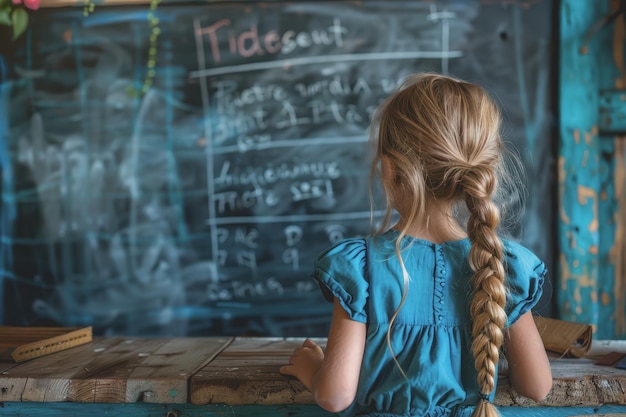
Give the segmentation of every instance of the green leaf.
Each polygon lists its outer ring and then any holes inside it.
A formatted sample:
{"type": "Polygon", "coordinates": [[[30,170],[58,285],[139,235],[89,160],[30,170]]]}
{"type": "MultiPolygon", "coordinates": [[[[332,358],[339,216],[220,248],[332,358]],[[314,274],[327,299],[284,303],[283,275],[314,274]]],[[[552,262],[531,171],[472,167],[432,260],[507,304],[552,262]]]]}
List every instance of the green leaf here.
{"type": "Polygon", "coordinates": [[[22,8],[16,8],[11,15],[13,23],[13,39],[15,40],[25,32],[28,26],[28,13],[22,8]]]}

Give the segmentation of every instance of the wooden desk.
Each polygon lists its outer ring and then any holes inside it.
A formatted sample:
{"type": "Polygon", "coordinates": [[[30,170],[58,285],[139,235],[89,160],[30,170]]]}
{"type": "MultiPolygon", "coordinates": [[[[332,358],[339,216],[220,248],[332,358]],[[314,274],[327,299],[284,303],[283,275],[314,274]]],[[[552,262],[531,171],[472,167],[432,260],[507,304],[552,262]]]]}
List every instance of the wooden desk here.
{"type": "MultiPolygon", "coordinates": [[[[24,363],[0,362],[0,415],[59,415],[90,416],[107,415],[180,417],[185,416],[310,416],[331,416],[314,405],[313,397],[297,380],[280,375],[277,368],[286,362],[293,349],[301,344],[302,339],[264,338],[192,338],[150,339],[117,337],[113,338],[95,338],[91,343],[24,363]]],[[[510,388],[506,377],[501,378],[495,402],[500,406],[503,417],[529,415],[540,416],[609,415],[626,415],[626,371],[606,366],[595,365],[595,357],[614,351],[626,352],[626,341],[601,342],[595,342],[590,357],[578,359],[551,358],[554,379],[552,391],[544,402],[538,404],[519,396],[510,388]]],[[[324,344],[325,339],[317,339],[318,343],[324,344]]]]}

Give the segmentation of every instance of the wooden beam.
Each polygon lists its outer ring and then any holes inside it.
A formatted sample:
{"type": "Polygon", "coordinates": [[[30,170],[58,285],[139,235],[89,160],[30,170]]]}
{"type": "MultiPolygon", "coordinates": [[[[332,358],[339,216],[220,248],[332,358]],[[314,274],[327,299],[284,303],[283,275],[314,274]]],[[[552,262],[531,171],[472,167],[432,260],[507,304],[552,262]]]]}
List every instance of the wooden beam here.
{"type": "MultiPolygon", "coordinates": [[[[599,174],[601,178],[599,206],[600,234],[599,267],[596,302],[599,308],[598,325],[594,337],[605,339],[626,339],[626,300],[624,296],[626,281],[626,267],[624,233],[626,222],[626,195],[625,191],[626,169],[626,151],[624,135],[626,131],[626,76],[624,72],[624,53],[626,49],[624,39],[624,21],[621,17],[604,26],[593,35],[596,51],[594,55],[596,68],[598,75],[598,126],[601,151],[599,174]]],[[[607,0],[602,2],[606,7],[604,16],[617,11],[619,6],[619,1],[607,0]]]]}
{"type": "Polygon", "coordinates": [[[559,92],[560,114],[559,149],[558,162],[559,206],[557,221],[557,238],[560,251],[557,282],[558,319],[597,325],[599,315],[597,295],[597,285],[599,270],[599,222],[598,215],[600,180],[600,150],[598,130],[598,74],[597,63],[598,43],[596,37],[587,41],[585,37],[589,30],[608,10],[608,0],[596,2],[573,0],[562,0],[560,10],[560,58],[559,73],[560,87],[559,92]]]}

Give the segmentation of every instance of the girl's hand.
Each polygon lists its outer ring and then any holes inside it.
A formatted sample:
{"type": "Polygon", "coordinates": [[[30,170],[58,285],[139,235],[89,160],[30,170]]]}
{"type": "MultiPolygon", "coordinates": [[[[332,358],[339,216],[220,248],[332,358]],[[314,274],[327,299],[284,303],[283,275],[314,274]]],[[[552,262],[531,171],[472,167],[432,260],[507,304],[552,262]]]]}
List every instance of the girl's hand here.
{"type": "Polygon", "coordinates": [[[282,366],[279,370],[280,374],[294,376],[302,382],[308,389],[312,391],[312,383],[314,378],[317,374],[324,361],[324,353],[321,347],[311,340],[306,338],[301,347],[294,350],[293,354],[289,359],[289,365],[282,366]]]}
{"type": "Polygon", "coordinates": [[[324,350],[312,341],[307,339],[300,348],[294,350],[293,354],[289,359],[289,365],[282,366],[279,371],[285,375],[295,376],[311,391],[318,405],[325,410],[332,413],[336,413],[346,409],[353,403],[356,396],[366,338],[366,327],[365,323],[353,321],[338,299],[334,298],[333,317],[326,345],[324,350]]]}

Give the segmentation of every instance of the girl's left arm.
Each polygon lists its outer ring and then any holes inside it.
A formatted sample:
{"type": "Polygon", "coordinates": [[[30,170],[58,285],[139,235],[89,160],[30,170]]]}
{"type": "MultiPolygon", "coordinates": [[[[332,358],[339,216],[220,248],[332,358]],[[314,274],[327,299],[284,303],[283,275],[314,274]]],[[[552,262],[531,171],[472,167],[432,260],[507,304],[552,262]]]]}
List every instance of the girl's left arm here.
{"type": "Polygon", "coordinates": [[[551,366],[541,337],[535,324],[531,311],[524,314],[510,327],[505,335],[504,350],[508,363],[508,373],[511,384],[518,393],[537,402],[544,400],[552,387],[552,380],[551,366]]]}
{"type": "Polygon", "coordinates": [[[300,348],[296,349],[289,360],[290,364],[279,368],[282,374],[295,376],[313,393],[317,403],[328,412],[338,412],[344,410],[352,404],[356,395],[362,359],[364,351],[366,334],[366,327],[364,323],[353,321],[335,297],[333,312],[333,316],[325,353],[317,344],[307,339],[300,348]]]}

